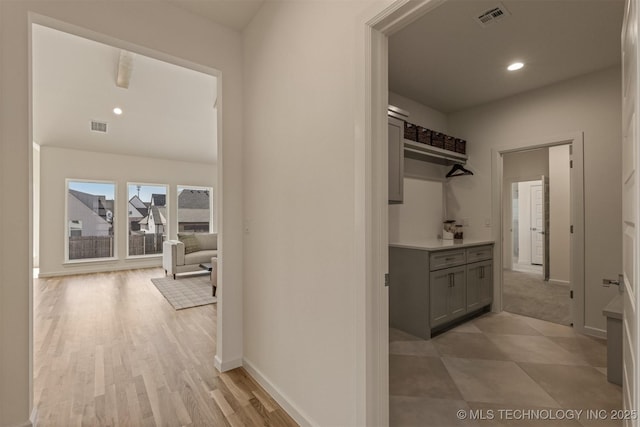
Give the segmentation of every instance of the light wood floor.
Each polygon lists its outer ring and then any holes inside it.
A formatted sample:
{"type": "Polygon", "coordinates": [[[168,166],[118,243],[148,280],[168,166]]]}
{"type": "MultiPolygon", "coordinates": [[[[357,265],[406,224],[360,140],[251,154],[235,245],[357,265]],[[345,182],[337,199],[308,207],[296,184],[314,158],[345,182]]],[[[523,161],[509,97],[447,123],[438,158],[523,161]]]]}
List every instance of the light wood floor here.
{"type": "Polygon", "coordinates": [[[37,426],[293,426],[297,425],[242,368],[221,374],[214,367],[216,344],[216,304],[175,311],[151,283],[150,278],[163,276],[164,271],[160,268],[34,280],[34,402],[37,426]]]}

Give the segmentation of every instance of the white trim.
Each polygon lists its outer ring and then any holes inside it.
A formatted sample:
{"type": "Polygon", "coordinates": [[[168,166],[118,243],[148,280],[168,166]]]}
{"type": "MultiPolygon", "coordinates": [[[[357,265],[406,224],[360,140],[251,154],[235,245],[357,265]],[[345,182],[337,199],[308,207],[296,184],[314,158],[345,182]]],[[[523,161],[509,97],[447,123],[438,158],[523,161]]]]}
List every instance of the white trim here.
{"type": "Polygon", "coordinates": [[[217,354],[214,359],[214,363],[217,370],[221,372],[226,372],[243,366],[243,359],[236,359],[222,362],[217,354]]]}
{"type": "Polygon", "coordinates": [[[444,0],[397,0],[382,10],[377,6],[372,6],[371,14],[361,21],[363,32],[358,32],[360,53],[357,58],[357,76],[362,83],[358,88],[358,103],[356,107],[355,170],[355,191],[354,195],[356,218],[356,279],[357,287],[356,328],[359,341],[356,346],[356,358],[365,362],[358,370],[356,378],[358,400],[356,404],[356,425],[389,426],[389,392],[388,369],[389,352],[388,335],[388,290],[384,285],[384,276],[388,271],[388,167],[387,162],[388,58],[388,36],[404,27],[444,2],[444,0]]]}
{"type": "Polygon", "coordinates": [[[520,141],[508,147],[495,147],[491,148],[492,190],[492,215],[494,219],[493,235],[496,245],[496,254],[494,266],[494,304],[491,311],[500,312],[503,308],[503,243],[503,217],[502,213],[503,187],[503,154],[533,149],[569,144],[573,145],[571,177],[571,223],[574,227],[574,232],[571,239],[571,287],[574,292],[574,298],[571,307],[571,317],[575,330],[581,333],[593,333],[585,329],[585,320],[584,245],[584,145],[582,132],[573,132],[564,134],[537,138],[525,141],[520,141]]]}
{"type": "Polygon", "coordinates": [[[267,377],[251,362],[245,358],[244,360],[243,367],[254,380],[267,391],[272,398],[302,427],[309,426],[319,426],[320,424],[314,421],[294,404],[291,401],[278,387],[274,385],[272,381],[267,377]]]}
{"type": "Polygon", "coordinates": [[[589,326],[585,326],[582,332],[587,335],[599,338],[607,339],[607,331],[602,329],[596,328],[589,326]]]}
{"type": "Polygon", "coordinates": [[[548,279],[548,283],[552,284],[556,284],[563,285],[570,284],[570,282],[565,280],[548,279]]]}

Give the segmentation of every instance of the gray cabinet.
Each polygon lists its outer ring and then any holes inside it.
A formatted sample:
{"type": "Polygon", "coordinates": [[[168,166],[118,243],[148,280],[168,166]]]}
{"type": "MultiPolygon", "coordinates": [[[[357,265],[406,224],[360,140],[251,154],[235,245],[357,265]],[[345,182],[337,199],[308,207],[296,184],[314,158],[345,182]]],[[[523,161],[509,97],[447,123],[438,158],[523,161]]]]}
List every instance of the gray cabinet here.
{"type": "Polygon", "coordinates": [[[493,265],[492,261],[483,261],[466,265],[467,293],[467,311],[471,312],[491,303],[493,291],[493,265]]]}
{"type": "Polygon", "coordinates": [[[390,326],[429,340],[433,328],[439,327],[491,304],[493,297],[493,245],[484,244],[465,248],[433,250],[397,247],[393,246],[389,248],[389,270],[390,274],[389,309],[390,326]]]}
{"type": "Polygon", "coordinates": [[[465,266],[459,266],[431,272],[429,281],[430,293],[430,324],[431,328],[435,327],[448,322],[467,312],[466,296],[466,270],[465,266]]]}
{"type": "Polygon", "coordinates": [[[388,183],[388,200],[390,204],[394,204],[403,203],[403,189],[404,167],[404,147],[403,143],[404,137],[404,121],[392,117],[388,117],[388,174],[389,178],[388,183]]]}

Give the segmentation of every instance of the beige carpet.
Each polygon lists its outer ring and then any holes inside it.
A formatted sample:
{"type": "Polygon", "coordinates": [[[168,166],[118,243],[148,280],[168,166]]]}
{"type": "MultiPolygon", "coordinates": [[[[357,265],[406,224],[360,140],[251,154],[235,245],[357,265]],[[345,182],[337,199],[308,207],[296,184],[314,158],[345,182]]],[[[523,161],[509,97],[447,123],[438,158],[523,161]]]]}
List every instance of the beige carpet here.
{"type": "Polygon", "coordinates": [[[503,309],[509,312],[523,315],[564,325],[571,325],[570,308],[569,285],[545,282],[542,278],[541,274],[508,270],[504,270],[503,309]]]}
{"type": "Polygon", "coordinates": [[[170,276],[159,278],[152,278],[151,281],[173,307],[177,310],[216,303],[218,299],[212,295],[212,286],[209,273],[200,275],[178,276],[175,280],[170,276]]]}

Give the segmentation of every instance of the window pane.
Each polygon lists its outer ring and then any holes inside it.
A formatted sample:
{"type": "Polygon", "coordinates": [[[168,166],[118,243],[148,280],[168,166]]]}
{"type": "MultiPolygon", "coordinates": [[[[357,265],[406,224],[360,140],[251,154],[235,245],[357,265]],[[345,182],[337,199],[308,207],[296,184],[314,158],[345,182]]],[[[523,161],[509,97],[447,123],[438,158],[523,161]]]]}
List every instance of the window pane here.
{"type": "Polygon", "coordinates": [[[162,185],[128,184],[128,191],[128,252],[129,256],[157,254],[162,253],[162,245],[165,238],[168,225],[168,213],[166,203],[167,187],[162,185]]]}
{"type": "Polygon", "coordinates": [[[178,186],[178,232],[211,232],[212,228],[211,223],[211,200],[212,188],[201,188],[178,186]]]}
{"type": "Polygon", "coordinates": [[[69,181],[67,189],[67,210],[68,256],[68,260],[104,258],[114,257],[114,207],[115,183],[104,183],[77,181],[69,181]]]}

